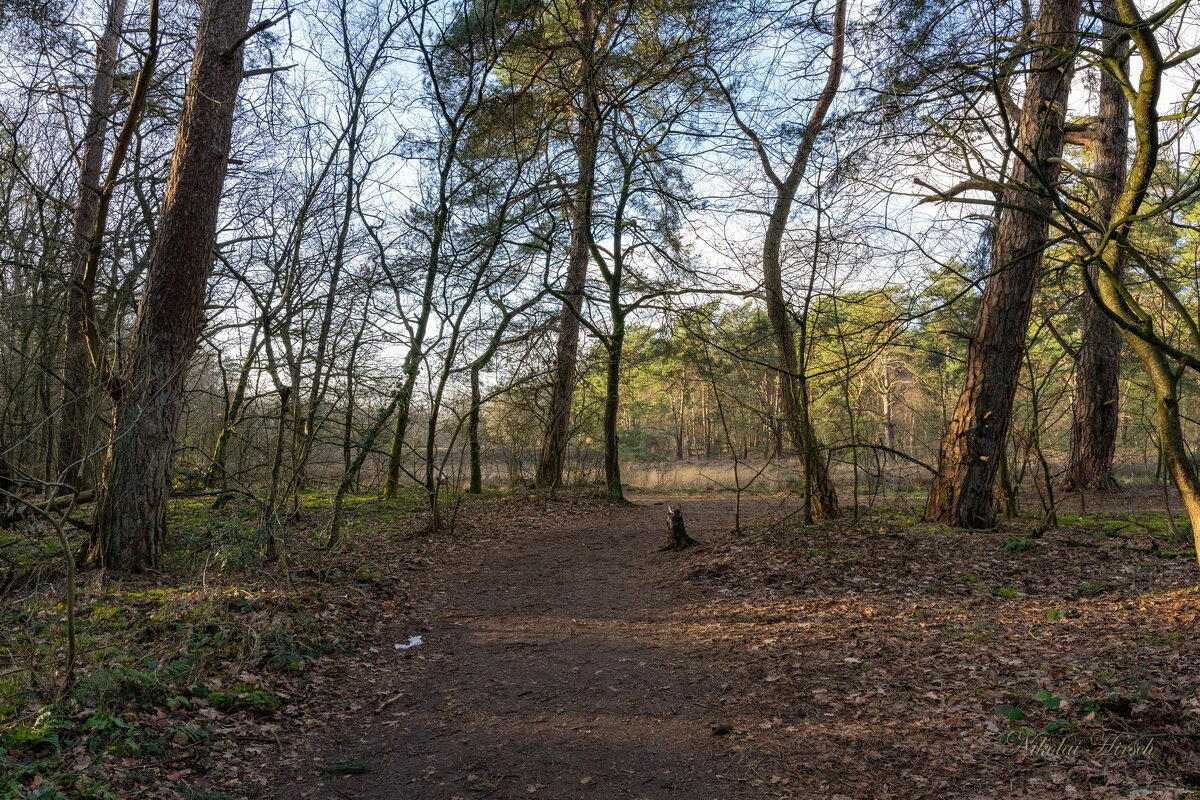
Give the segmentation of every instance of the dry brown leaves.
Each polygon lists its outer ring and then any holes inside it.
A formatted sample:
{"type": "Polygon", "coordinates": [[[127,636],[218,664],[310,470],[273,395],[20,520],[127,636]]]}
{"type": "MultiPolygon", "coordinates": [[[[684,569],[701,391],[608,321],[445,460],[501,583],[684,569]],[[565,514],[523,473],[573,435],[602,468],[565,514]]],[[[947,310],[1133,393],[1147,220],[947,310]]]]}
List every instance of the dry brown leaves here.
{"type": "Polygon", "coordinates": [[[770,797],[1011,797],[1178,798],[1200,786],[1200,645],[1196,620],[1200,605],[1199,571],[1191,558],[1158,558],[1132,549],[1128,540],[1097,541],[1090,529],[1058,529],[1022,552],[1008,553],[1002,547],[1020,528],[994,534],[877,524],[773,530],[725,540],[681,566],[683,579],[711,587],[711,601],[691,608],[676,621],[696,642],[695,657],[720,662],[729,676],[719,698],[752,779],[770,797]]]}

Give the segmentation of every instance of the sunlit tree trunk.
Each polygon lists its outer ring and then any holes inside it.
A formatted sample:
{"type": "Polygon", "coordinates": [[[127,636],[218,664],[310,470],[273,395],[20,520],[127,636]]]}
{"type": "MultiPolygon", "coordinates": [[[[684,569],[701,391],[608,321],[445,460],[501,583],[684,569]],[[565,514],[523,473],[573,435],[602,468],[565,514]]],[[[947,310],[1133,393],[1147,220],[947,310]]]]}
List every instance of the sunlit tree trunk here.
{"type": "MultiPolygon", "coordinates": [[[[766,310],[776,348],[779,368],[779,388],[786,425],[803,462],[806,506],[806,518],[821,520],[837,518],[840,514],[839,501],[826,467],[823,448],[814,428],[809,413],[809,395],[806,371],[798,356],[795,325],[784,294],[781,247],[800,181],[803,176],[816,135],[828,109],[828,104],[823,109],[819,106],[809,121],[802,152],[794,162],[787,178],[778,185],[778,192],[765,234],[762,258],[766,310]]],[[[826,94],[831,104],[841,77],[845,6],[840,4],[835,32],[835,57],[830,66],[826,94]]]]}
{"type": "Polygon", "coordinates": [[[1074,62],[1080,0],[1044,0],[1040,9],[1022,113],[1014,144],[1016,155],[991,256],[992,273],[982,293],[978,315],[968,345],[964,385],[940,448],[939,465],[926,505],[925,519],[968,528],[991,528],[996,522],[996,502],[992,489],[1009,425],[1034,292],[1040,275],[1052,207],[1051,193],[1059,173],[1064,134],[1063,125],[1074,62]]]}
{"type": "MultiPolygon", "coordinates": [[[[882,415],[884,426],[884,442],[889,451],[895,451],[898,445],[896,435],[896,427],[894,409],[894,399],[895,385],[892,373],[892,364],[889,356],[885,351],[883,358],[883,374],[881,384],[882,415]]],[[[896,458],[893,452],[885,452],[882,457],[885,464],[893,463],[896,458]]]]}
{"type": "Polygon", "coordinates": [[[599,115],[594,92],[595,10],[590,0],[581,0],[578,4],[579,20],[578,46],[581,59],[579,70],[579,104],[575,142],[577,176],[571,202],[571,239],[568,254],[566,282],[563,292],[548,409],[547,427],[535,480],[537,487],[553,490],[562,483],[565,456],[571,428],[572,406],[576,376],[583,294],[589,264],[596,160],[600,135],[599,115]]]}
{"type": "Polygon", "coordinates": [[[97,510],[95,548],[89,560],[109,567],[139,571],[160,565],[164,544],[166,515],[176,430],[187,368],[204,322],[204,301],[212,263],[217,217],[230,148],[235,104],[243,73],[243,44],[252,0],[205,0],[201,4],[194,57],[183,106],[159,228],[155,238],[129,353],[116,402],[113,435],[106,464],[105,482],[97,510]]]}

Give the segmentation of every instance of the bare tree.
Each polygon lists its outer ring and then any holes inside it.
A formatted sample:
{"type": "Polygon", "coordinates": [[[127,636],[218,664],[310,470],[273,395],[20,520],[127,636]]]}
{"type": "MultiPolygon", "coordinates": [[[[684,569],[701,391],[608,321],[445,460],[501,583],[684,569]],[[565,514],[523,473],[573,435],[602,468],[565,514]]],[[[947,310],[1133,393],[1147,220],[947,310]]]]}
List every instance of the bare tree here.
{"type": "Polygon", "coordinates": [[[64,396],[59,438],[58,467],[61,482],[77,490],[85,488],[85,458],[91,438],[93,408],[89,398],[97,384],[89,362],[85,313],[85,296],[78,288],[87,267],[91,242],[96,233],[102,192],[101,184],[107,133],[113,111],[113,81],[117,67],[126,6],[125,0],[111,0],[103,33],[96,45],[96,68],[88,100],[88,111],[80,157],[80,177],[72,223],[70,258],[70,271],[73,288],[68,297],[63,377],[64,396]]]}
{"type": "Polygon", "coordinates": [[[847,0],[839,0],[834,10],[830,53],[824,85],[816,99],[782,170],[777,170],[762,137],[743,119],[733,93],[720,84],[735,122],[750,143],[773,190],[772,203],[763,240],[761,258],[764,298],[777,351],[780,388],[786,422],[794,446],[803,459],[808,513],[815,519],[835,519],[841,514],[836,492],[827,472],[824,453],[809,416],[809,400],[806,376],[797,351],[796,324],[784,284],[782,264],[782,246],[800,188],[815,146],[837,94],[844,70],[847,0]]]}

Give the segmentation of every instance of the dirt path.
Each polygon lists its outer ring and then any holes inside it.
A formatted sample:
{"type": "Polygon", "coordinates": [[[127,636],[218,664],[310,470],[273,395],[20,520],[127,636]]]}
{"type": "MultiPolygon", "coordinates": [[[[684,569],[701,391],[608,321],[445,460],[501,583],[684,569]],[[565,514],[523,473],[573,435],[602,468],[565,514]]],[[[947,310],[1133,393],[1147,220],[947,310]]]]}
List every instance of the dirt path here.
{"type": "MultiPolygon", "coordinates": [[[[643,497],[634,505],[593,507],[589,514],[485,540],[435,570],[438,587],[417,630],[392,630],[372,676],[346,676],[351,700],[361,690],[357,713],[348,713],[339,731],[313,731],[319,743],[282,787],[280,797],[405,798],[675,798],[725,800],[750,796],[737,775],[731,739],[713,733],[723,722],[716,699],[724,685],[711,647],[684,635],[688,605],[701,600],[701,589],[680,581],[681,556],[655,552],[665,537],[665,506],[661,498],[643,497]],[[364,773],[334,778],[319,768],[333,764],[362,765],[364,773]],[[425,643],[406,651],[391,648],[418,633],[425,643]],[[396,700],[380,713],[373,713],[380,692],[396,700]]],[[[689,531],[703,542],[726,536],[733,522],[730,498],[683,500],[689,531]]],[[[760,500],[747,510],[753,514],[772,510],[760,500]]]]}

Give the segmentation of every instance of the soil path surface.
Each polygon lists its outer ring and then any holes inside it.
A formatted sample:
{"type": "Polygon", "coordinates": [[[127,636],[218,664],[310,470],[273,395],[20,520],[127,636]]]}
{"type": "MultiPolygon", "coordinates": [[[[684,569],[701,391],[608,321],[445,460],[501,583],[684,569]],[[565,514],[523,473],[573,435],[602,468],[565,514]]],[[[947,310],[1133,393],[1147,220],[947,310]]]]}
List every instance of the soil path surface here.
{"type": "MultiPolygon", "coordinates": [[[[432,597],[418,622],[390,632],[371,675],[345,675],[349,698],[360,692],[358,713],[349,714],[331,731],[313,731],[315,751],[302,755],[279,797],[404,798],[656,798],[732,800],[753,795],[740,775],[731,738],[725,736],[718,699],[724,687],[717,652],[685,631],[704,590],[680,580],[681,556],[656,551],[666,538],[666,499],[641,496],[632,506],[592,505],[578,516],[529,522],[515,535],[499,532],[435,567],[432,597]],[[424,642],[406,651],[393,648],[417,634],[424,642]],[[331,777],[329,766],[337,769],[362,773],[331,777]],[[378,712],[380,692],[392,703],[378,712]]],[[[689,532],[704,543],[728,535],[733,522],[731,497],[681,500],[689,532]]],[[[753,500],[743,511],[748,516],[778,512],[778,501],[753,500]]]]}

